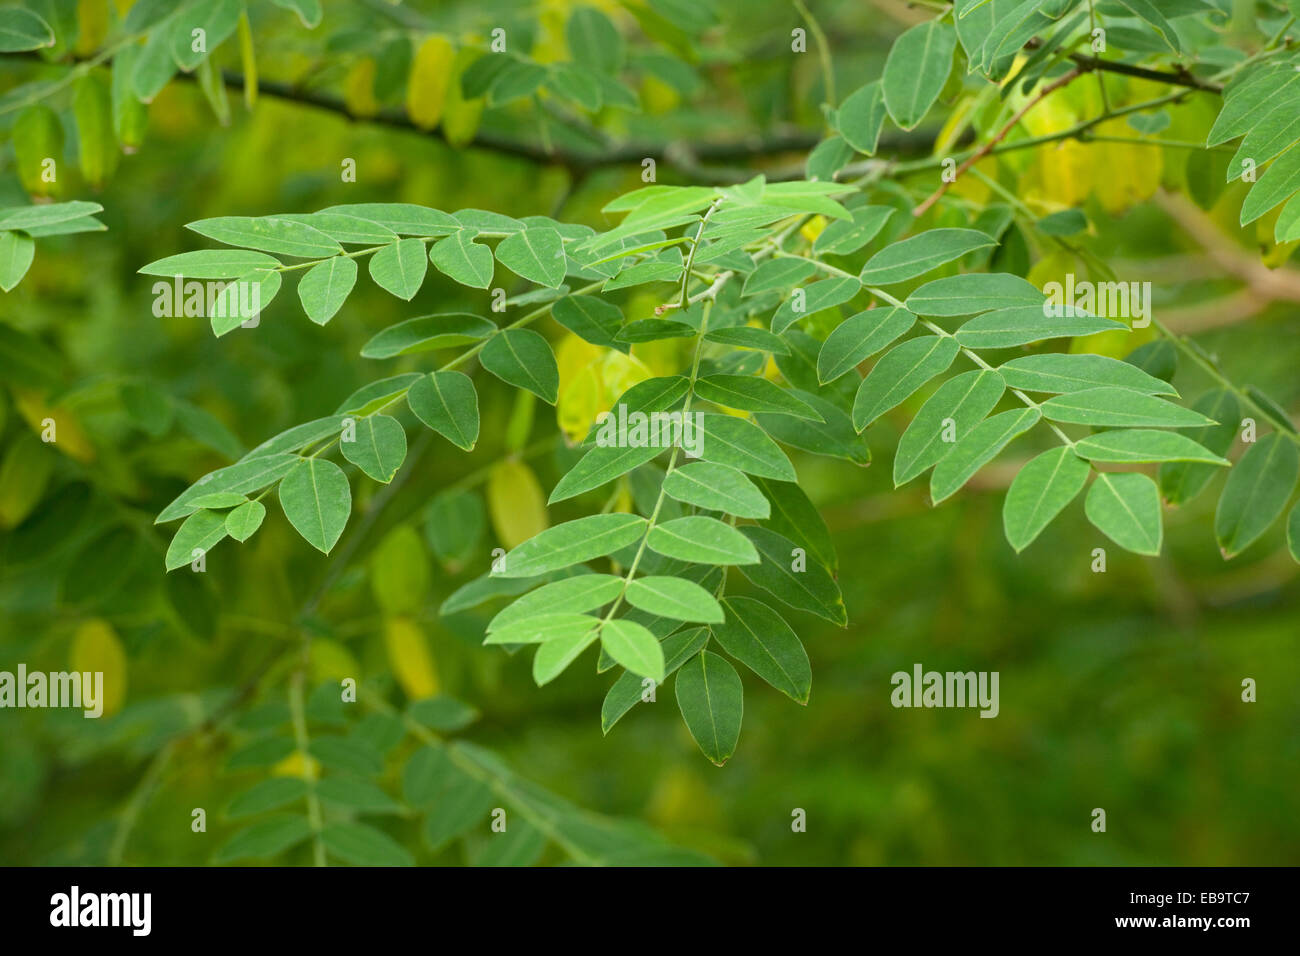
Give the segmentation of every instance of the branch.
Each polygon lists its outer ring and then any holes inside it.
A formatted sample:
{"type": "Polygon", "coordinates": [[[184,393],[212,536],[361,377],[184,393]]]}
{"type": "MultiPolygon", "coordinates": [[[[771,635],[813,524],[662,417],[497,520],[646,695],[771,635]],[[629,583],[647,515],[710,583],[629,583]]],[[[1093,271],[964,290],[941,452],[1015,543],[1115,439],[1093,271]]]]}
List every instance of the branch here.
{"type": "Polygon", "coordinates": [[[1108,72],[1215,93],[1222,93],[1223,87],[1218,84],[1198,79],[1186,70],[1170,71],[1160,71],[1127,64],[1116,61],[1102,59],[1077,53],[1071,53],[1067,56],[1084,72],[1095,71],[1108,72]]]}
{"type": "Polygon", "coordinates": [[[1076,79],[1083,71],[1077,68],[1043,87],[987,142],[970,155],[957,169],[952,179],[942,181],[938,189],[913,210],[913,216],[919,218],[933,206],[956,180],[972,166],[985,157],[997,146],[1032,108],[1053,92],[1076,79]]]}

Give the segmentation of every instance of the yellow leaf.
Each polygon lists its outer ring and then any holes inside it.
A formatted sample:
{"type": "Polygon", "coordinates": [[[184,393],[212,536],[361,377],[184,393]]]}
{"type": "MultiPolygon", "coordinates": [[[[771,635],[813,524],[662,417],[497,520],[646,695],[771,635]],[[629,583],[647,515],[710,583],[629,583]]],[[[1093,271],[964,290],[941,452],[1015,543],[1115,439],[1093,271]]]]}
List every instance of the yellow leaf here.
{"type": "Polygon", "coordinates": [[[74,98],[74,109],[78,138],[79,162],[83,177],[92,187],[99,188],[115,171],[120,154],[115,141],[111,103],[109,91],[96,73],[88,73],[77,82],[74,98]]]}
{"type": "Polygon", "coordinates": [[[124,648],[110,624],[102,619],[94,618],[81,623],[74,634],[70,654],[70,668],[74,671],[85,673],[102,674],[103,716],[108,716],[120,710],[125,699],[127,686],[127,660],[124,648]]]}
{"type": "Polygon", "coordinates": [[[318,779],[320,770],[320,764],[316,759],[299,751],[294,751],[271,768],[270,773],[273,776],[302,778],[310,781],[318,779]]]}
{"type": "Polygon", "coordinates": [[[437,126],[442,117],[456,56],[455,48],[447,37],[440,35],[430,35],[421,45],[415,54],[408,80],[406,100],[407,112],[414,124],[423,129],[430,130],[437,126]]]}
{"type": "Polygon", "coordinates": [[[365,118],[374,116],[380,109],[374,94],[374,82],[376,71],[375,61],[367,56],[359,60],[350,68],[343,81],[343,98],[348,111],[353,116],[365,118]]]}
{"type": "Polygon", "coordinates": [[[483,97],[466,99],[461,92],[461,79],[466,71],[484,52],[471,47],[464,47],[457,52],[452,71],[452,77],[447,90],[442,120],[442,129],[448,143],[453,147],[462,148],[470,144],[477,135],[485,102],[483,97]]]}
{"type": "Polygon", "coordinates": [[[47,434],[54,439],[47,442],[68,456],[83,463],[95,460],[95,451],[78,421],[69,410],[61,406],[50,406],[39,393],[28,390],[15,390],[15,402],[20,414],[32,429],[45,440],[47,434]]]}
{"type": "Polygon", "coordinates": [[[310,677],[313,685],[326,681],[340,681],[347,678],[359,680],[361,675],[361,669],[354,655],[342,643],[321,637],[314,637],[311,642],[309,653],[310,677]]]}
{"type": "Polygon", "coordinates": [[[815,215],[800,228],[800,234],[810,243],[815,241],[820,235],[827,225],[827,221],[825,217],[821,215],[815,215]]]}
{"type": "Polygon", "coordinates": [[[108,4],[101,0],[78,0],[77,10],[78,36],[74,50],[81,57],[88,57],[97,52],[107,34],[109,26],[108,4]]]}
{"type": "Polygon", "coordinates": [[[592,361],[574,376],[566,387],[562,386],[556,409],[557,423],[570,441],[575,443],[584,439],[600,412],[606,410],[605,393],[596,364],[592,361]]]}
{"type": "Polygon", "coordinates": [[[432,697],[438,693],[440,686],[433,658],[429,650],[425,634],[415,622],[405,617],[390,617],[385,619],[384,626],[385,640],[389,662],[395,677],[409,699],[416,700],[432,697]]]}
{"type": "Polygon", "coordinates": [[[559,393],[562,394],[581,372],[601,357],[606,350],[590,343],[573,333],[568,333],[562,337],[555,350],[559,376],[559,393]]]}
{"type": "Polygon", "coordinates": [[[389,614],[414,614],[424,606],[430,582],[430,566],[424,545],[416,531],[408,525],[399,525],[390,531],[375,549],[369,565],[372,591],[377,603],[383,611],[389,614]]]}
{"type": "Polygon", "coordinates": [[[523,462],[509,459],[497,463],[490,472],[487,490],[489,516],[498,540],[507,549],[511,549],[546,529],[549,525],[543,491],[533,471],[523,462]]]}

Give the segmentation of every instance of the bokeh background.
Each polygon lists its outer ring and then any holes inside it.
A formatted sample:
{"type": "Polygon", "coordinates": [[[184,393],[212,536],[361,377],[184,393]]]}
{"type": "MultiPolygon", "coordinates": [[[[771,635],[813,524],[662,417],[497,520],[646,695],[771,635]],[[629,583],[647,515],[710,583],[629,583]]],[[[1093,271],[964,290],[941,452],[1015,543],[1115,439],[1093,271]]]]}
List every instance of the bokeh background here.
{"type": "MultiPolygon", "coordinates": [[[[1296,767],[1300,767],[1300,583],[1278,529],[1228,564],[1213,544],[1213,491],[1168,514],[1164,555],[1144,560],[1109,547],[1106,573],[1092,572],[1092,549],[1109,545],[1074,504],[1021,556],[1001,534],[1001,497],[1014,469],[1000,465],[936,510],[920,485],[892,489],[890,452],[919,398],[873,427],[870,468],[792,453],[802,480],[834,535],[850,624],[845,630],[791,611],[813,663],[813,696],[805,709],[750,679],[737,755],[719,770],[698,754],[667,691],[602,736],[598,708],[610,680],[579,665],[542,690],[532,685],[528,658],[478,646],[491,607],[440,617],[442,600],[485,569],[497,542],[492,519],[467,566],[451,569],[433,556],[419,616],[442,689],[483,712],[466,737],[503,753],[517,772],[594,811],[645,821],[678,842],[735,864],[1294,864],[1300,857],[1296,767]],[[891,708],[889,675],[919,662],[927,669],[1000,672],[1001,714],[891,708]],[[1243,678],[1258,682],[1258,701],[1241,701],[1243,678]],[[793,809],[807,810],[807,832],[791,832],[793,809]],[[1107,833],[1090,829],[1095,807],[1107,811],[1107,833]]],[[[420,355],[373,363],[357,353],[375,331],[415,314],[486,308],[486,297],[434,275],[408,305],[364,281],[328,327],[308,323],[287,289],[254,329],[215,340],[203,320],[156,318],[144,263],[205,244],[182,226],[201,217],[312,211],[338,202],[389,201],[545,215],[606,228],[602,204],[641,183],[639,165],[540,163],[487,148],[455,149],[420,131],[348,118],[273,94],[217,124],[194,83],[177,79],[152,103],[146,140],[98,193],[71,181],[63,198],[95,198],[108,232],[41,241],[30,275],[0,301],[4,345],[0,444],[6,457],[33,438],[18,397],[37,387],[60,412],[60,448],[40,448],[49,478],[21,520],[0,529],[0,669],[62,670],[86,621],[112,628],[125,655],[126,679],[116,713],[97,722],[59,711],[0,711],[0,863],[204,864],[230,826],[216,810],[252,778],[222,771],[233,738],[225,731],[188,736],[153,778],[157,751],[307,628],[334,657],[314,662],[322,680],[343,660],[398,700],[367,574],[371,551],[396,527],[424,531],[429,500],[454,482],[477,493],[503,454],[516,398],[500,381],[478,375],[484,438],[469,456],[438,440],[411,454],[406,481],[370,513],[378,485],[357,483],[351,534],[366,526],[341,567],[303,544],[275,509],[249,545],[214,550],[205,576],[162,573],[166,534],[152,517],[192,480],[288,426],[330,413],[351,390],[381,376],[425,367],[420,355]],[[209,833],[190,832],[190,808],[209,807],[209,833]],[[357,183],[340,182],[341,158],[356,159],[357,183]]],[[[799,11],[775,2],[719,6],[711,44],[678,90],[647,69],[633,75],[646,110],[601,116],[607,133],[649,143],[817,137],[825,85],[814,54],[791,55],[788,40],[799,11]]],[[[1155,279],[1157,305],[1176,328],[1181,315],[1234,380],[1255,382],[1293,410],[1300,401],[1300,316],[1294,304],[1267,304],[1245,316],[1206,309],[1241,284],[1188,236],[1152,191],[1117,210],[1089,195],[1090,247],[1128,279],[1155,279]]],[[[356,54],[327,39],[351,29],[404,36],[412,28],[364,3],[326,3],[324,25],[311,33],[269,6],[253,18],[265,77],[322,90],[341,83],[356,54]]],[[[916,15],[904,4],[815,4],[829,32],[840,95],[878,74],[890,42],[916,15]]],[[[501,18],[529,49],[560,43],[570,4],[411,4],[426,22],[463,35],[501,18]]],[[[572,460],[549,407],[536,407],[527,463],[548,490],[572,460]]],[[[1234,247],[1252,253],[1253,234],[1231,226],[1240,195],[1200,213],[1234,247]]],[[[535,118],[525,109],[486,118],[490,131],[533,142],[535,118]]],[[[773,150],[726,160],[748,170],[799,168],[801,153],[773,150]]],[[[25,203],[7,150],[0,161],[0,206],[25,203]]],[[[925,156],[937,128],[891,146],[901,156],[925,156]]],[[[32,62],[5,58],[0,85],[32,79],[32,62]]],[[[1189,368],[1174,381],[1188,397],[1210,385],[1189,368]]],[[[418,846],[414,825],[397,818],[385,826],[400,841],[418,846]]],[[[690,182],[690,171],[662,160],[659,181],[690,182]]],[[[421,861],[460,862],[458,847],[421,861]]],[[[579,513],[567,502],[550,513],[555,522],[579,513]]],[[[1154,149],[1109,160],[1140,165],[1154,149]]],[[[565,333],[550,321],[539,328],[556,343],[565,333]]],[[[643,356],[671,368],[676,354],[643,356]]]]}

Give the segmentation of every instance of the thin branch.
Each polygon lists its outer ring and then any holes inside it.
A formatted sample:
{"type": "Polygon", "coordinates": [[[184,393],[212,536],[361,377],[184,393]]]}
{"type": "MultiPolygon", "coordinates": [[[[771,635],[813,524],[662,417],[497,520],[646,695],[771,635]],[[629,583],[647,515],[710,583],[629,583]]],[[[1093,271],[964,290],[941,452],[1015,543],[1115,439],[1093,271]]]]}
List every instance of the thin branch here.
{"type": "Polygon", "coordinates": [[[933,206],[956,180],[971,167],[992,152],[1031,109],[1054,91],[1068,84],[1082,74],[1082,70],[1076,68],[1043,87],[988,141],[972,153],[957,169],[952,179],[942,181],[938,189],[913,210],[913,216],[919,218],[933,206]]]}

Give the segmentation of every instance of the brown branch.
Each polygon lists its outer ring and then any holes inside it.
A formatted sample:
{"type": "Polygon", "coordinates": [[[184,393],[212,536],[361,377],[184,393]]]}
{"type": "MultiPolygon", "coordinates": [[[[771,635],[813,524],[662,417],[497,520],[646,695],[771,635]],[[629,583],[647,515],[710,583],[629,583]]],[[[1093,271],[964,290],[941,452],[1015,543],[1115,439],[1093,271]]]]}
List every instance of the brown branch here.
{"type": "Polygon", "coordinates": [[[1215,93],[1222,93],[1222,86],[1206,81],[1200,80],[1185,70],[1171,71],[1162,71],[1131,65],[1116,61],[1102,59],[1072,52],[1069,57],[1081,70],[1108,72],[1215,93]]]}
{"type": "Polygon", "coordinates": [[[913,216],[919,218],[933,206],[956,180],[971,167],[984,158],[998,145],[1033,107],[1048,95],[1071,82],[1083,73],[1083,69],[1077,68],[1041,88],[992,138],[973,153],[958,167],[952,179],[943,181],[937,190],[913,210],[913,216]]]}

